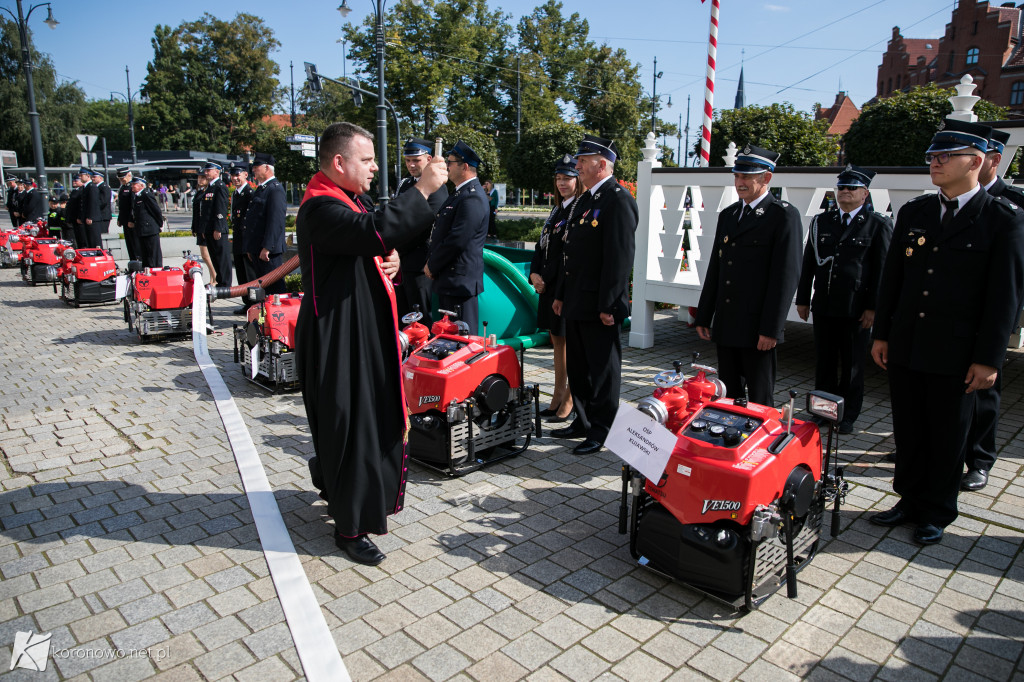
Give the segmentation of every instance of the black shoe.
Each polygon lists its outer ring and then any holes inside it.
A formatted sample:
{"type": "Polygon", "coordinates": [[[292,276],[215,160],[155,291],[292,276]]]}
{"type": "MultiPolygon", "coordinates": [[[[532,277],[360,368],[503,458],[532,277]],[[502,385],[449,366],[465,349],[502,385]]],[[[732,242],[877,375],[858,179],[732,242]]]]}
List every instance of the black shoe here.
{"type": "Polygon", "coordinates": [[[576,415],[575,411],[571,411],[564,417],[560,417],[556,414],[544,420],[549,423],[560,423],[568,421],[570,422],[575,420],[576,415]]]}
{"type": "Polygon", "coordinates": [[[591,439],[587,439],[574,448],[574,454],[579,455],[588,455],[600,452],[603,446],[601,442],[591,439]]]}
{"type": "Polygon", "coordinates": [[[550,436],[555,438],[572,439],[585,437],[587,433],[586,429],[582,425],[577,422],[574,422],[567,427],[556,429],[550,431],[550,436]]]}
{"type": "Polygon", "coordinates": [[[897,458],[897,454],[895,450],[885,455],[884,459],[888,462],[895,463],[897,458]]]}
{"type": "Polygon", "coordinates": [[[248,310],[248,306],[243,305],[233,311],[234,316],[235,315],[243,315],[247,314],[248,310]]]}
{"type": "Polygon", "coordinates": [[[873,514],[869,518],[869,522],[875,525],[889,527],[893,527],[901,525],[909,520],[907,513],[902,509],[898,507],[894,507],[887,511],[873,514]]]}
{"type": "Polygon", "coordinates": [[[375,566],[381,563],[387,556],[365,535],[354,539],[345,538],[335,534],[335,542],[337,547],[345,552],[352,561],[366,565],[375,566]]]}
{"type": "Polygon", "coordinates": [[[943,529],[931,524],[926,523],[919,525],[914,534],[913,539],[916,543],[923,545],[931,545],[940,542],[944,533],[943,529]]]}
{"type": "Polygon", "coordinates": [[[852,434],[854,430],[852,423],[844,421],[839,424],[838,430],[839,434],[852,434]]]}
{"type": "Polygon", "coordinates": [[[540,411],[539,415],[543,418],[551,417],[557,415],[557,409],[549,408],[540,411]]]}
{"type": "Polygon", "coordinates": [[[979,469],[969,469],[962,479],[961,484],[961,490],[968,491],[977,491],[982,489],[987,485],[988,479],[988,471],[979,469]]]}

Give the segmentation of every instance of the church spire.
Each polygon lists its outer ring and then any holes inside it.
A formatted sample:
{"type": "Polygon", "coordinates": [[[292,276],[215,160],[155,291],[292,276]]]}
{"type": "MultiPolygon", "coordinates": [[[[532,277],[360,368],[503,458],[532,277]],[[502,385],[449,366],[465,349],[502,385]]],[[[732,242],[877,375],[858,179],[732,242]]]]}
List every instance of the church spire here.
{"type": "MultiPolygon", "coordinates": [[[[743,60],[741,56],[741,70],[738,82],[738,86],[734,106],[735,109],[740,109],[745,107],[744,86],[744,77],[743,60]]],[[[741,55],[745,53],[745,50],[741,51],[741,55]]]]}

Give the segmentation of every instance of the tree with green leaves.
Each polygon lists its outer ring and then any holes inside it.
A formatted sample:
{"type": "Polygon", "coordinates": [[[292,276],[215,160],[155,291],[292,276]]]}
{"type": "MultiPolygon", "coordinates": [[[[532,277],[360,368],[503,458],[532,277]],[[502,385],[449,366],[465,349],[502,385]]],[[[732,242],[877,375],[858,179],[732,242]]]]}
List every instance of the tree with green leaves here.
{"type": "Polygon", "coordinates": [[[511,182],[518,187],[533,188],[546,188],[550,186],[554,173],[554,165],[566,154],[575,154],[585,131],[581,126],[573,123],[558,122],[535,126],[523,132],[521,144],[517,145],[514,152],[505,158],[503,165],[511,182]]]}
{"type": "MultiPolygon", "coordinates": [[[[84,92],[74,83],[57,83],[55,68],[49,55],[32,50],[33,77],[41,134],[44,160],[47,165],[68,165],[78,160],[81,148],[76,138],[85,106],[84,92]]],[[[17,152],[19,164],[31,166],[35,164],[28,111],[26,79],[21,64],[21,44],[17,23],[0,18],[0,147],[17,152]]]]}
{"type": "Polygon", "coordinates": [[[264,117],[270,115],[280,96],[277,65],[269,55],[281,45],[261,18],[240,12],[230,21],[221,20],[209,14],[196,21],[184,22],[175,28],[157,24],[153,38],[154,58],[147,66],[148,74],[143,90],[150,100],[149,109],[154,121],[146,129],[147,139],[160,139],[164,148],[201,150],[220,152],[239,152],[249,147],[258,136],[260,125],[264,117]]]}
{"type": "MultiPolygon", "coordinates": [[[[99,136],[105,138],[108,150],[128,150],[131,145],[131,139],[128,121],[127,103],[122,100],[115,101],[105,100],[89,100],[85,105],[81,123],[81,131],[87,134],[99,136]]],[[[133,113],[138,113],[140,106],[137,102],[133,113]]]]}
{"type": "MultiPolygon", "coordinates": [[[[898,92],[866,106],[844,137],[846,155],[850,162],[862,166],[924,166],[924,154],[941,122],[953,110],[948,98],[956,94],[954,88],[944,89],[932,83],[904,92],[898,92]]],[[[1007,118],[1007,110],[982,99],[972,109],[981,121],[997,121],[1007,118]]]]}
{"type": "MultiPolygon", "coordinates": [[[[730,142],[734,142],[740,149],[748,143],[776,151],[781,155],[779,165],[786,166],[830,166],[835,164],[839,149],[838,142],[827,133],[828,123],[825,119],[815,121],[809,113],[796,111],[792,104],[785,102],[763,106],[751,105],[740,109],[718,110],[712,123],[710,157],[710,166],[724,166],[723,157],[730,142]]],[[[699,151],[700,143],[699,139],[694,148],[699,151]]]]}

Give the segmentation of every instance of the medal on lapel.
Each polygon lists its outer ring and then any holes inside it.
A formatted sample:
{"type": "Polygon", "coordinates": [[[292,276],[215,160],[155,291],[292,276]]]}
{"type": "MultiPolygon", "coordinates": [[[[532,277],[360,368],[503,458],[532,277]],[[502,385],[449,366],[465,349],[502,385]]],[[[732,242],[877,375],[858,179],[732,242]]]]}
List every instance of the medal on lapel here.
{"type": "Polygon", "coordinates": [[[905,252],[905,253],[907,257],[911,257],[913,253],[913,249],[912,247],[908,247],[905,252]]]}
{"type": "Polygon", "coordinates": [[[598,225],[598,221],[597,219],[599,215],[601,209],[596,209],[595,211],[594,209],[593,219],[590,223],[592,227],[597,227],[598,225]]]}
{"type": "Polygon", "coordinates": [[[918,238],[917,243],[920,247],[924,245],[926,241],[924,236],[922,236],[918,238]]]}
{"type": "Polygon", "coordinates": [[[727,234],[723,239],[723,243],[726,244],[729,242],[729,237],[727,234]]]}

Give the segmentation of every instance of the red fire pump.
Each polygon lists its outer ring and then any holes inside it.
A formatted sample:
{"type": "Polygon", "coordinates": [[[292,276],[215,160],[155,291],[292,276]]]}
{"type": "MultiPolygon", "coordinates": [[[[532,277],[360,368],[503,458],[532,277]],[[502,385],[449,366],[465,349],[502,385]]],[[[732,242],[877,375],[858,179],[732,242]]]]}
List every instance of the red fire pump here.
{"type": "Polygon", "coordinates": [[[75,249],[68,246],[63,250],[57,270],[57,278],[54,282],[54,292],[57,293],[58,282],[60,286],[59,297],[66,303],[75,307],[85,304],[106,303],[115,302],[117,268],[114,258],[110,253],[99,248],[87,248],[75,249]]]}
{"type": "Polygon", "coordinates": [[[273,294],[269,300],[263,287],[250,287],[248,294],[249,300],[256,302],[247,310],[247,322],[243,326],[234,325],[234,361],[240,364],[246,377],[261,386],[273,390],[293,390],[298,388],[299,382],[295,361],[295,328],[303,294],[273,294]],[[255,377],[253,373],[253,364],[255,364],[255,377]]]}
{"type": "Polygon", "coordinates": [[[750,403],[742,398],[728,399],[714,369],[693,363],[698,375],[684,378],[676,361],[674,370],[657,374],[654,396],[640,400],[639,410],[665,426],[679,437],[660,481],[648,480],[629,467],[624,467],[619,533],[626,533],[629,486],[632,482],[632,503],[629,513],[630,552],[639,564],[703,592],[737,609],[753,610],[785,583],[790,598],[797,595],[796,573],[808,564],[817,551],[824,511],[833,502],[831,535],[839,533],[839,508],[848,488],[838,465],[838,440],[834,429],[843,416],[843,398],[815,390],[807,394],[807,411],[828,421],[828,441],[823,453],[820,431],[814,422],[792,419],[795,391],[784,410],[750,403]],[[834,440],[836,459],[830,463],[834,440]]]}
{"type": "Polygon", "coordinates": [[[404,390],[410,418],[409,457],[428,467],[450,476],[459,476],[526,451],[534,433],[540,438],[539,385],[527,386],[523,379],[523,359],[510,346],[498,345],[493,341],[484,336],[470,336],[465,322],[452,322],[457,314],[443,310],[444,317],[432,326],[433,337],[428,340],[419,311],[403,316],[403,353],[409,353],[402,366],[404,390]],[[525,436],[525,442],[517,448],[515,442],[525,436]]]}
{"type": "Polygon", "coordinates": [[[21,252],[23,248],[23,238],[29,234],[29,230],[19,227],[0,231],[0,267],[13,267],[19,264],[21,252]]]}
{"type": "Polygon", "coordinates": [[[28,284],[33,286],[38,283],[48,283],[57,281],[57,272],[64,249],[70,246],[70,243],[56,238],[32,236],[22,238],[23,245],[20,262],[22,278],[28,284]]]}
{"type": "MultiPolygon", "coordinates": [[[[128,289],[124,301],[124,316],[130,330],[135,329],[141,341],[188,337],[192,332],[193,274],[202,272],[201,259],[186,250],[184,267],[143,268],[140,261],[131,261],[128,266],[129,274],[128,289]]],[[[212,324],[212,317],[208,310],[207,324],[212,324]]]]}

